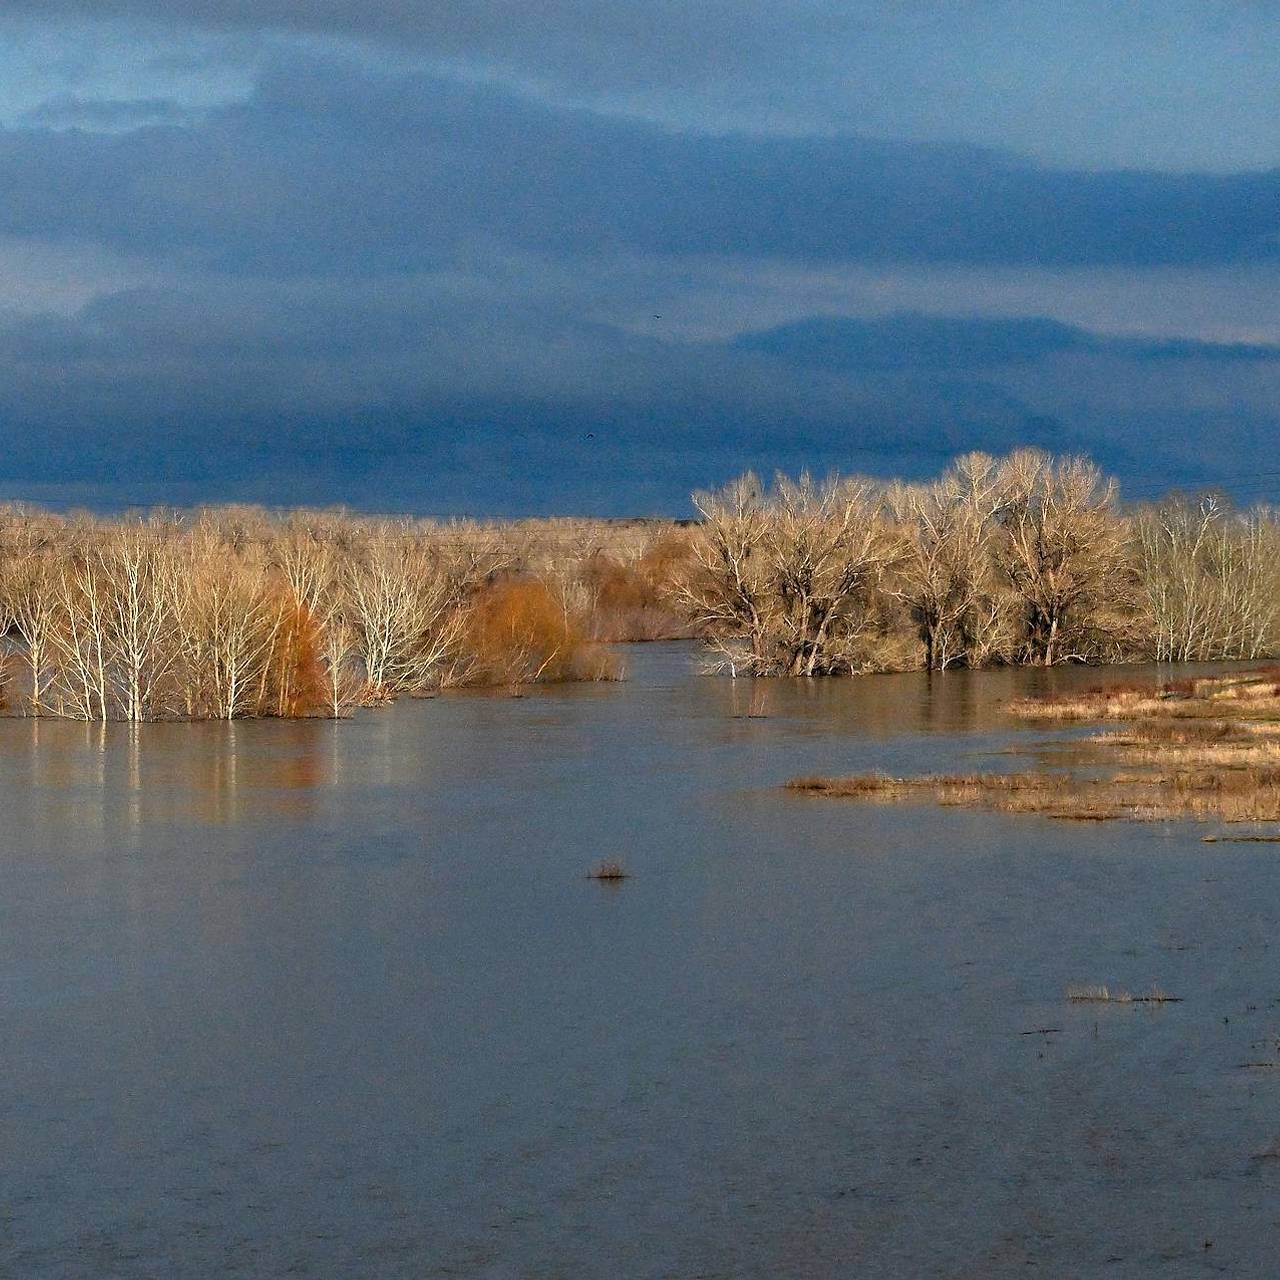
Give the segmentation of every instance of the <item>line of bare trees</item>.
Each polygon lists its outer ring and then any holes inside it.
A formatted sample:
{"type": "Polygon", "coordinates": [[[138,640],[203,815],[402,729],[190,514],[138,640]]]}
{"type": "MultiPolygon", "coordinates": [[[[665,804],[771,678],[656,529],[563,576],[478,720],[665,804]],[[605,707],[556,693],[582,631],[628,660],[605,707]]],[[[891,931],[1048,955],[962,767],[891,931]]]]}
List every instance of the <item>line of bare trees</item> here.
{"type": "Polygon", "coordinates": [[[961,457],[937,480],[923,484],[779,477],[767,488],[752,474],[693,500],[702,518],[689,566],[673,586],[692,625],[704,637],[719,667],[736,674],[809,675],[999,664],[1255,658],[1280,652],[1280,520],[1269,508],[1232,512],[1219,500],[1177,498],[1130,511],[1120,506],[1116,486],[1087,460],[1022,449],[1001,460],[977,453],[961,457]]]}
{"type": "Polygon", "coordinates": [[[1280,519],[1267,507],[1235,512],[1220,500],[1175,498],[1133,510],[1121,507],[1115,486],[1086,459],[1022,450],[1001,459],[969,453],[929,484],[779,477],[767,487],[750,474],[694,499],[701,519],[689,528],[657,522],[540,521],[493,524],[385,520],[306,510],[281,516],[246,507],[109,519],[0,508],[0,703],[15,713],[94,720],[329,715],[460,685],[522,686],[536,681],[610,678],[617,672],[607,642],[697,635],[719,668],[735,674],[809,676],[999,664],[1255,658],[1280,652],[1280,519]]]}
{"type": "Polygon", "coordinates": [[[250,508],[105,520],[10,508],[0,512],[0,699],[14,712],[97,721],[328,715],[463,684],[522,685],[541,680],[612,678],[615,661],[592,637],[607,626],[598,583],[622,578],[653,594],[641,569],[660,538],[651,528],[548,522],[537,526],[371,520],[333,513],[299,512],[280,518],[250,508]]]}

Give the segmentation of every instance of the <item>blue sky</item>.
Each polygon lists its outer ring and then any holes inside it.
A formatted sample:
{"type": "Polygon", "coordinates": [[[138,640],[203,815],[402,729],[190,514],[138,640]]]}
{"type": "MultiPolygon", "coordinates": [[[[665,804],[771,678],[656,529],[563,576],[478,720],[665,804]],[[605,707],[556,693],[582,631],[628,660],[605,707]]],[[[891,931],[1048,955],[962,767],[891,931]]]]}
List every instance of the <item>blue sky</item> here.
{"type": "Polygon", "coordinates": [[[1280,6],[1263,0],[1131,3],[819,3],[815,0],[605,3],[594,0],[315,0],[9,0],[0,38],[0,496],[92,505],[234,499],[444,512],[683,512],[688,492],[749,466],[929,473],[956,450],[1031,444],[1090,451],[1140,497],[1168,484],[1226,483],[1243,499],[1272,495],[1280,404],[1280,6]]]}

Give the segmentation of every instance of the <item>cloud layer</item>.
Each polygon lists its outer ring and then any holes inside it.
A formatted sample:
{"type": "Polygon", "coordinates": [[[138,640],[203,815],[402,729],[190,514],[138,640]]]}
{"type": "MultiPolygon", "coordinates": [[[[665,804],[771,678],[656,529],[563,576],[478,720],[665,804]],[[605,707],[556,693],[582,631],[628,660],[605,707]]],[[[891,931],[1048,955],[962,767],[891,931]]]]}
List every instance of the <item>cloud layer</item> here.
{"type": "Polygon", "coordinates": [[[419,269],[437,264],[461,245],[486,238],[532,251],[563,254],[617,250],[666,255],[721,254],[815,262],[935,262],[1064,266],[1201,265],[1274,260],[1280,253],[1280,171],[1229,176],[1062,172],[977,148],[877,142],[853,136],[822,138],[707,137],[530,101],[505,90],[424,75],[373,76],[348,63],[295,64],[273,68],[246,104],[220,109],[190,128],[140,128],[119,136],[29,128],[0,135],[0,232],[76,237],[139,252],[190,249],[225,268],[322,272],[419,269]]]}
{"type": "Polygon", "coordinates": [[[550,99],[593,103],[694,130],[742,128],[791,133],[848,132],[919,140],[978,141],[1052,160],[1091,167],[1254,168],[1275,166],[1274,90],[1280,10],[1271,0],[1163,0],[1158,4],[1106,0],[753,0],[650,0],[645,5],[601,0],[306,0],[9,0],[4,20],[21,28],[99,24],[99,46],[119,31],[117,54],[127,55],[138,34],[180,41],[213,35],[243,42],[236,56],[251,59],[249,46],[273,39],[363,48],[373,60],[419,61],[520,84],[550,99]]]}
{"type": "MultiPolygon", "coordinates": [[[[0,304],[0,492],[101,503],[232,496],[279,502],[345,501],[437,511],[684,510],[688,492],[747,466],[929,471],[958,449],[1032,444],[1091,451],[1141,486],[1243,473],[1277,425],[1280,319],[1269,302],[1280,242],[1280,170],[1230,174],[1060,168],[980,145],[877,140],[858,133],[717,132],[654,122],[601,104],[626,81],[620,72],[592,109],[541,89],[292,42],[278,45],[240,101],[198,105],[144,93],[104,99],[64,89],[0,134],[0,258],[14,282],[0,304]],[[1160,281],[1185,314],[1161,303],[1160,281]]],[[[382,39],[495,57],[530,12],[490,5],[443,7],[370,6],[368,30],[382,39]]],[[[287,27],[297,6],[150,6],[119,3],[120,18],[287,27]]],[[[640,18],[566,3],[545,13],[551,43],[575,24],[602,49],[640,18]]],[[[331,36],[351,6],[307,7],[331,36]]],[[[636,56],[673,38],[657,26],[634,32],[636,56]]],[[[742,20],[770,32],[763,7],[742,20]]]]}

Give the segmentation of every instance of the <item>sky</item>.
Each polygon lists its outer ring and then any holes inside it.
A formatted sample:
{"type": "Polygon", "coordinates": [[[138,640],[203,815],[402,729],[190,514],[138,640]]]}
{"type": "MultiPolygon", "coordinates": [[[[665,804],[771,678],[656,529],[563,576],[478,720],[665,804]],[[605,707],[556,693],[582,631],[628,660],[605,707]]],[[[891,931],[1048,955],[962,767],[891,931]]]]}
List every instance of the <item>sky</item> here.
{"type": "Polygon", "coordinates": [[[745,469],[929,476],[959,451],[1032,445],[1093,455],[1134,499],[1219,484],[1243,502],[1280,498],[1280,0],[645,0],[6,0],[0,20],[0,497],[93,508],[220,501],[330,505],[440,515],[687,514],[690,490],[721,484],[745,469]]]}

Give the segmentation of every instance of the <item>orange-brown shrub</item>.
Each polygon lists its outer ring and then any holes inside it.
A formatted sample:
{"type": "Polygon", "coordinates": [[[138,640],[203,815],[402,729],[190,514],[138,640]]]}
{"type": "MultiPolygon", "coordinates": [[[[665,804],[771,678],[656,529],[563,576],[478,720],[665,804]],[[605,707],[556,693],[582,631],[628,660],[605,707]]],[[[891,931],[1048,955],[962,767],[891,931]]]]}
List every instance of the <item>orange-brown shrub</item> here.
{"type": "Polygon", "coordinates": [[[517,686],[538,681],[614,679],[618,673],[612,656],[588,639],[578,621],[569,615],[545,582],[536,578],[502,578],[485,588],[474,598],[468,620],[466,649],[471,656],[468,684],[517,686]]]}
{"type": "Polygon", "coordinates": [[[279,631],[268,668],[266,707],[269,714],[290,718],[296,718],[324,713],[326,705],[325,675],[320,656],[321,642],[320,627],[305,604],[293,603],[284,606],[279,631]]]}

